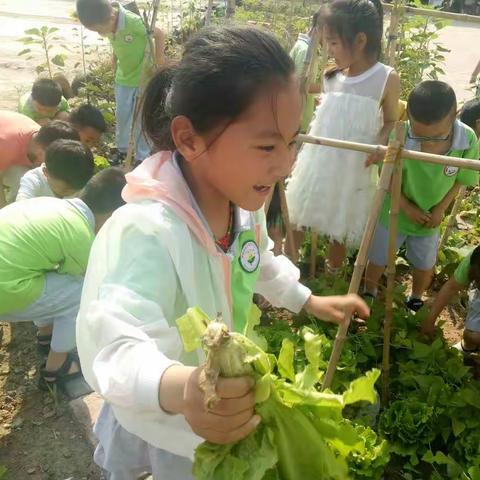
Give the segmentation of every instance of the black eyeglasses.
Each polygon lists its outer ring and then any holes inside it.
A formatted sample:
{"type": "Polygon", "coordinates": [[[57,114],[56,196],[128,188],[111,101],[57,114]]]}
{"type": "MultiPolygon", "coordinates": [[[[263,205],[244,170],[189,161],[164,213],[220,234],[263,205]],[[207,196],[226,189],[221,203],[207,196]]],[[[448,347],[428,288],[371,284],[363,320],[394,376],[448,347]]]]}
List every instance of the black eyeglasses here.
{"type": "Polygon", "coordinates": [[[444,136],[433,137],[415,136],[413,135],[410,127],[409,126],[407,133],[407,137],[412,140],[420,142],[444,142],[450,139],[453,133],[453,127],[452,129],[449,134],[448,134],[444,136]]]}

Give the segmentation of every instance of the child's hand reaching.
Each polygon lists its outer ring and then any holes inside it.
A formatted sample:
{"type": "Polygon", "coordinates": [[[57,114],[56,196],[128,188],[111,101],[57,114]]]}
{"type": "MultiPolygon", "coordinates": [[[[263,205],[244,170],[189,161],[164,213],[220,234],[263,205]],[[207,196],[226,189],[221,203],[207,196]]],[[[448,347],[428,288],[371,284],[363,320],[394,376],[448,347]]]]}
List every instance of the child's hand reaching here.
{"type": "Polygon", "coordinates": [[[366,303],[356,294],[349,294],[342,296],[329,296],[323,297],[311,295],[304,307],[306,312],[322,320],[329,322],[338,324],[343,323],[346,316],[350,316],[356,312],[360,319],[366,318],[370,315],[370,310],[366,303]]]}
{"type": "Polygon", "coordinates": [[[255,402],[254,389],[255,382],[252,377],[224,378],[219,378],[216,387],[216,391],[220,401],[213,407],[207,411],[204,401],[206,396],[200,386],[203,375],[203,366],[192,371],[185,385],[184,392],[182,413],[194,432],[201,437],[213,443],[224,444],[235,442],[244,438],[256,428],[260,422],[260,417],[254,413],[255,402]]]}

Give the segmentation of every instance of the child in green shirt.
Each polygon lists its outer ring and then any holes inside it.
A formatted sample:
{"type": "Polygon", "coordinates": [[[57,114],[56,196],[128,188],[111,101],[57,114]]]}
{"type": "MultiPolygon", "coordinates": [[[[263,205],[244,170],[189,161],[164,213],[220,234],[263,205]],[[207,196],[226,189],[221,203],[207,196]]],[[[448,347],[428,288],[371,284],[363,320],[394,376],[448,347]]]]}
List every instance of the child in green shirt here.
{"type": "MultiPolygon", "coordinates": [[[[439,227],[449,206],[455,198],[461,185],[472,186],[478,184],[478,172],[461,168],[405,159],[403,164],[402,190],[398,223],[397,248],[406,243],[407,257],[413,268],[413,284],[411,296],[407,301],[407,306],[415,312],[423,306],[422,296],[431,281],[431,276],[436,262],[439,239],[439,227]]],[[[434,80],[421,82],[411,93],[408,100],[408,114],[409,118],[405,148],[435,154],[470,159],[478,159],[477,137],[472,129],[456,119],[456,98],[453,89],[446,83],[434,80]]],[[[375,296],[380,278],[387,262],[389,213],[390,209],[390,195],[386,196],[369,255],[366,276],[366,295],[375,296]]]]}
{"type": "Polygon", "coordinates": [[[20,98],[18,108],[18,112],[27,116],[41,125],[45,125],[54,119],[67,120],[68,118],[69,105],[67,100],[62,95],[62,90],[60,85],[56,82],[48,78],[40,78],[34,82],[31,93],[27,93],[20,98]]]}
{"type": "MultiPolygon", "coordinates": [[[[108,38],[112,46],[114,54],[116,113],[116,141],[119,152],[123,155],[128,151],[129,136],[135,108],[135,101],[144,69],[145,50],[148,46],[148,35],[142,18],[134,13],[125,9],[121,4],[107,0],[77,0],[76,8],[80,22],[88,29],[108,38]]],[[[136,145],[135,159],[139,162],[149,155],[151,149],[140,128],[135,131],[136,145]]],[[[155,62],[158,66],[164,62],[164,56],[165,40],[163,32],[156,27],[153,33],[155,44],[155,62]]]]}
{"type": "Polygon", "coordinates": [[[14,203],[0,210],[0,321],[19,322],[33,321],[38,328],[37,340],[40,346],[49,351],[45,366],[40,373],[40,388],[52,386],[79,374],[79,365],[71,353],[76,348],[75,333],[75,322],[79,307],[84,275],[86,270],[90,249],[95,235],[116,208],[124,203],[121,192],[126,182],[123,172],[119,169],[111,168],[100,172],[90,180],[77,198],[69,200],[44,197],[14,203]]]}
{"type": "Polygon", "coordinates": [[[469,301],[462,342],[458,346],[465,352],[470,352],[478,350],[480,346],[480,245],[464,258],[455,271],[454,276],[443,286],[435,299],[427,317],[422,324],[422,332],[429,336],[433,336],[435,327],[435,322],[443,309],[461,291],[470,287],[469,296],[469,301]]]}

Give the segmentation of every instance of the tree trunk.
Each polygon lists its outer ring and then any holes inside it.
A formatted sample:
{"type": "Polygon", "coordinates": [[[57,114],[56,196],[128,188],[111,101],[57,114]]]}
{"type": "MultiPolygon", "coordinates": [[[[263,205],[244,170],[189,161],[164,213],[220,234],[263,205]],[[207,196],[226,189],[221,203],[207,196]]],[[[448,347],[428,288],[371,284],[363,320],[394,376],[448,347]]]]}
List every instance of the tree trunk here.
{"type": "Polygon", "coordinates": [[[226,18],[231,18],[234,16],[235,12],[236,4],[235,0],[226,0],[226,18]]]}

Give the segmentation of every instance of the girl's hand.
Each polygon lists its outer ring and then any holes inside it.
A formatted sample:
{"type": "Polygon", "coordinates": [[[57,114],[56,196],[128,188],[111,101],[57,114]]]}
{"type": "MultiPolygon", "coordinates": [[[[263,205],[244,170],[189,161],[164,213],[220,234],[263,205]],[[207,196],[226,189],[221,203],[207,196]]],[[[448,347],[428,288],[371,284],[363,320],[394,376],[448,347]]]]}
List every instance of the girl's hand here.
{"type": "Polygon", "coordinates": [[[373,153],[368,155],[366,160],[365,162],[365,166],[368,167],[372,165],[382,163],[384,159],[384,153],[380,151],[377,151],[373,153]]]}
{"type": "Polygon", "coordinates": [[[356,312],[360,319],[367,318],[370,314],[370,310],[366,303],[357,294],[350,294],[342,296],[329,296],[323,297],[311,295],[304,307],[307,313],[311,314],[320,319],[329,322],[338,324],[343,323],[345,318],[350,316],[356,312]]]}
{"type": "Polygon", "coordinates": [[[261,419],[254,411],[255,402],[254,389],[255,382],[252,377],[219,378],[216,387],[216,391],[220,401],[208,412],[204,404],[205,395],[200,385],[203,375],[203,367],[198,367],[191,373],[185,385],[182,412],[194,433],[210,442],[218,444],[226,444],[238,441],[249,435],[258,425],[261,419]]]}

